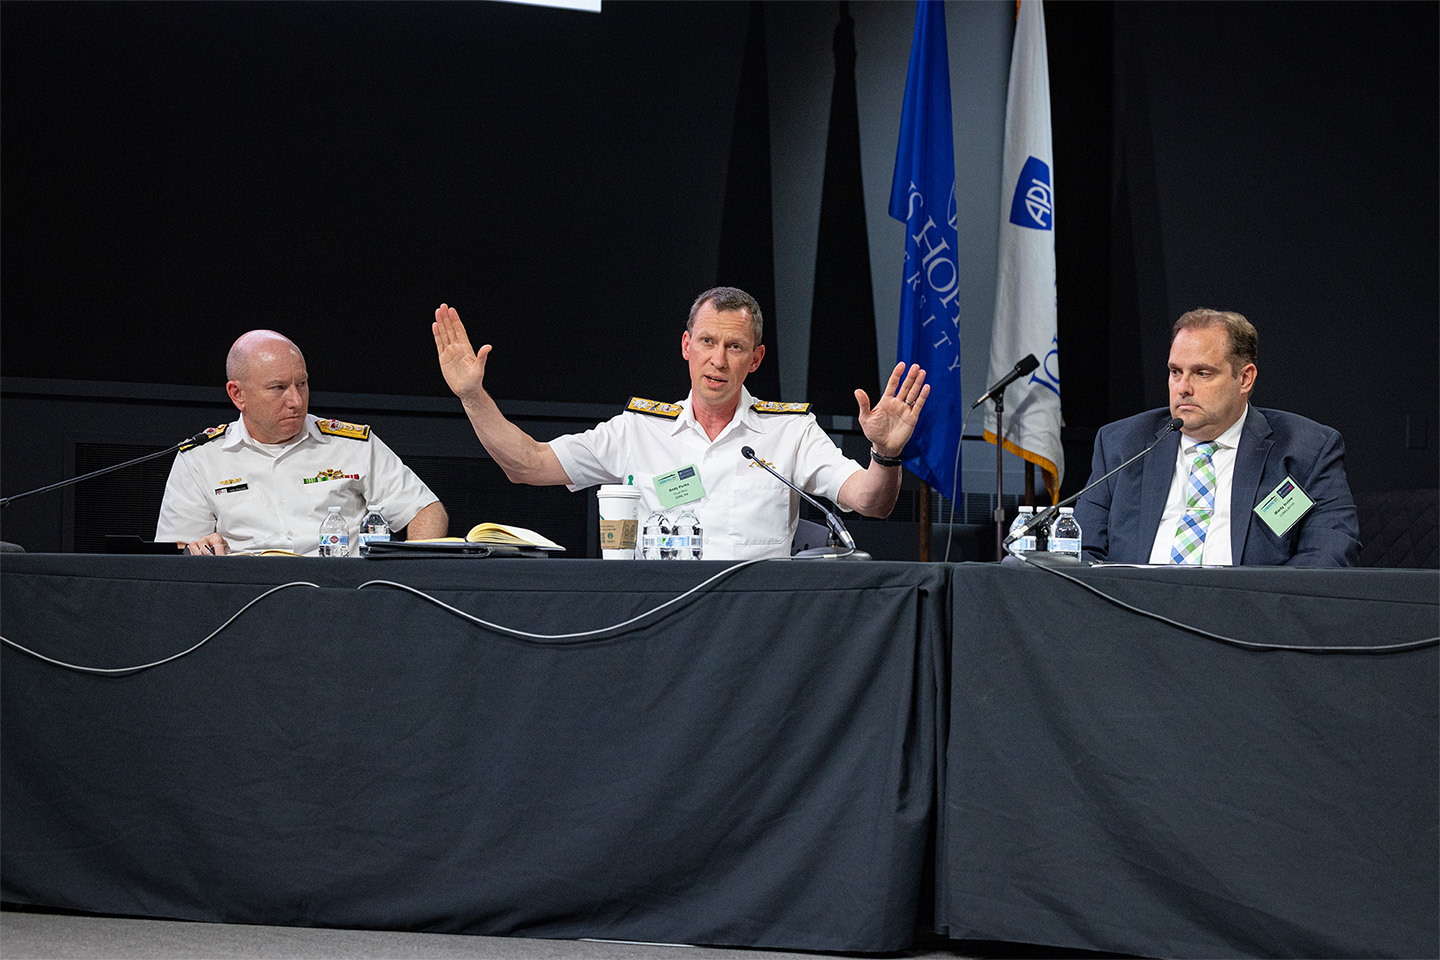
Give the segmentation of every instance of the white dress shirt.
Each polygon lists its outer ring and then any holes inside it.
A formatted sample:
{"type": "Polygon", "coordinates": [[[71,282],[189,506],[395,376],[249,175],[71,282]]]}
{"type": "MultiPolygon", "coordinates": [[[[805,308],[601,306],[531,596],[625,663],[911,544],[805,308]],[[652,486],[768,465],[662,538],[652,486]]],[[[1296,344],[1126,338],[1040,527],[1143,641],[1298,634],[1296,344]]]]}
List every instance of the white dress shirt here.
{"type": "MultiPolygon", "coordinates": [[[[1215,511],[1208,526],[1200,561],[1204,565],[1233,565],[1231,534],[1231,502],[1233,491],[1233,477],[1239,441],[1249,409],[1248,402],[1240,418],[1213,441],[1218,447],[1211,459],[1216,476],[1215,511]]],[[[1189,475],[1199,442],[1182,434],[1166,505],[1157,530],[1150,557],[1151,564],[1172,564],[1171,552],[1177,527],[1186,510],[1189,475]]]]}
{"type": "Polygon", "coordinates": [[[358,555],[358,529],[367,503],[379,509],[395,531],[407,525],[420,510],[438,498],[372,431],[366,441],[321,433],[317,416],[307,415],[306,426],[296,438],[281,444],[264,444],[250,437],[242,417],[231,424],[222,438],[177,454],[168,479],[155,536],[156,541],[189,542],[219,531],[234,553],[278,549],[306,555],[318,555],[318,528],[331,506],[339,506],[349,528],[350,555],[358,555]]]}
{"type": "MultiPolygon", "coordinates": [[[[863,466],[845,456],[819,426],[813,414],[760,414],[750,408],[755,399],[742,387],[737,414],[712,442],[693,415],[691,396],[681,402],[682,412],[675,420],[628,411],[587,431],[558,437],[548,442],[571,481],[571,491],[602,483],[625,483],[630,476],[641,492],[640,523],[661,505],[652,479],[692,464],[697,467],[705,497],[692,503],[704,531],[704,559],[741,559],[788,556],[798,518],[800,498],[762,468],[741,455],[741,447],[751,446],[757,456],[810,494],[836,501],[844,481],[863,466]]],[[[672,519],[679,514],[679,507],[669,510],[672,519]]]]}

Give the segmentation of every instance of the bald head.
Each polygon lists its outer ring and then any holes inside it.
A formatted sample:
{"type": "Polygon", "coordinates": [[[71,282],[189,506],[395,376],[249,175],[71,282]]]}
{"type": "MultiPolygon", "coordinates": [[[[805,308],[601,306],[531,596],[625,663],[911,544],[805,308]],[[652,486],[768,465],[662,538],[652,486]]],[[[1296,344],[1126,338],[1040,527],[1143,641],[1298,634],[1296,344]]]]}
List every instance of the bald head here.
{"type": "Polygon", "coordinates": [[[255,330],[246,333],[236,340],[226,358],[227,391],[232,401],[241,413],[250,436],[261,443],[274,444],[292,440],[303,429],[308,411],[308,374],[303,356],[294,343],[279,333],[269,330],[255,330]]]}
{"type": "Polygon", "coordinates": [[[256,363],[264,363],[287,356],[293,356],[303,365],[303,354],[291,340],[272,330],[252,330],[240,336],[231,347],[226,360],[226,380],[242,381],[252,374],[256,363]]]}

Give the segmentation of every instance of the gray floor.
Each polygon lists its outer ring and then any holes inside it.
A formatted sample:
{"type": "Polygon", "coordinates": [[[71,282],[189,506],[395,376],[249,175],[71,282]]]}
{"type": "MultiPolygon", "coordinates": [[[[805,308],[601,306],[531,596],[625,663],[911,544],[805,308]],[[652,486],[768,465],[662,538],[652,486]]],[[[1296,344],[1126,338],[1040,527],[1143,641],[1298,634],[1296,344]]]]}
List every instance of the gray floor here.
{"type": "MultiPolygon", "coordinates": [[[[828,958],[848,955],[805,953],[697,946],[512,938],[204,923],[5,910],[0,912],[0,955],[7,960],[245,960],[505,960],[769,960],[773,958],[828,958]]],[[[1099,957],[1083,951],[1054,950],[1011,944],[938,941],[885,957],[925,960],[986,960],[990,958],[1099,957]]]]}

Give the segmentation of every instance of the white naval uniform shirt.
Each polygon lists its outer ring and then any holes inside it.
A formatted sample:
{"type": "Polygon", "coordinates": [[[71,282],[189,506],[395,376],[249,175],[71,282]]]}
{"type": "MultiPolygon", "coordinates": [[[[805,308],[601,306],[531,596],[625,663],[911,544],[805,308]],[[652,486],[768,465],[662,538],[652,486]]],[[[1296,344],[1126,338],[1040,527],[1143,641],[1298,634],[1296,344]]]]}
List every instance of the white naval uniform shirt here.
{"type": "Polygon", "coordinates": [[[308,414],[305,429],[294,439],[281,444],[261,444],[248,434],[242,417],[231,424],[222,438],[177,454],[168,479],[156,531],[155,540],[189,542],[219,531],[234,553],[281,549],[304,555],[318,555],[318,528],[331,506],[339,506],[349,526],[351,556],[358,555],[358,527],[367,503],[379,509],[395,531],[407,525],[421,509],[438,498],[372,431],[367,441],[323,434],[316,426],[318,418],[308,414]]]}
{"type": "Polygon", "coordinates": [[[692,396],[681,402],[682,412],[675,420],[627,411],[585,432],[560,436],[548,442],[569,477],[571,491],[602,483],[624,483],[631,474],[641,493],[640,522],[661,506],[652,479],[691,464],[697,466],[705,496],[692,504],[704,530],[704,559],[745,559],[788,556],[798,517],[800,498],[762,468],[741,455],[741,447],[752,446],[757,456],[809,493],[837,502],[841,485],[863,466],[843,455],[810,414],[761,414],[751,409],[754,399],[743,386],[736,415],[712,442],[692,414],[692,396]]]}
{"type": "MultiPolygon", "coordinates": [[[[1211,459],[1216,476],[1215,511],[1208,525],[1200,561],[1204,565],[1232,565],[1231,516],[1234,471],[1238,449],[1238,444],[1249,409],[1247,404],[1240,418],[1214,440],[1218,447],[1211,459]]],[[[1182,434],[1165,508],[1152,545],[1150,564],[1172,564],[1171,549],[1179,522],[1185,513],[1190,471],[1198,442],[1182,434]]]]}

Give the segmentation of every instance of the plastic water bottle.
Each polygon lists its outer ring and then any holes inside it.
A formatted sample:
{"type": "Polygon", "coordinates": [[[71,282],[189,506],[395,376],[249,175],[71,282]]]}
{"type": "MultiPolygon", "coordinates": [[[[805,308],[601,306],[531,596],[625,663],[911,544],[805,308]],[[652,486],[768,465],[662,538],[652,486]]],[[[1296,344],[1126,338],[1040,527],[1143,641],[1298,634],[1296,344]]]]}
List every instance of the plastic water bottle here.
{"type": "Polygon", "coordinates": [[[1059,516],[1054,522],[1053,533],[1049,542],[1049,552],[1073,557],[1078,560],[1081,552],[1081,530],[1074,516],[1073,507],[1061,508],[1059,516]]]}
{"type": "Polygon", "coordinates": [[[668,559],[665,553],[671,534],[671,529],[663,512],[655,511],[647,519],[642,530],[641,545],[641,558],[649,560],[668,559]]]}
{"type": "Polygon", "coordinates": [[[659,540],[660,548],[659,552],[661,560],[676,560],[678,550],[675,533],[675,525],[666,517],[662,515],[662,525],[659,540]]]}
{"type": "Polygon", "coordinates": [[[369,543],[376,541],[389,541],[391,537],[390,526],[379,510],[372,505],[367,505],[365,513],[361,522],[359,534],[359,542],[361,554],[365,554],[369,543]]]}
{"type": "Polygon", "coordinates": [[[331,506],[319,529],[319,556],[324,557],[347,557],[349,553],[348,528],[338,506],[331,506]]]}
{"type": "MultiPolygon", "coordinates": [[[[1009,528],[1008,535],[1014,535],[1027,522],[1033,517],[1034,508],[1027,506],[1019,506],[1016,517],[1009,528]]],[[[1035,539],[1034,530],[1026,535],[1018,538],[1011,544],[1011,550],[1015,553],[1027,552],[1035,550],[1035,539]]]]}
{"type": "MultiPolygon", "coordinates": [[[[1050,541],[1053,534],[1053,526],[1056,518],[1053,514],[1051,518],[1033,528],[1031,534],[1034,538],[1034,551],[1047,552],[1050,548],[1050,541]]],[[[1042,513],[1043,509],[1037,508],[1036,515],[1042,513]]]]}
{"type": "Polygon", "coordinates": [[[675,541],[677,559],[688,560],[698,560],[703,558],[703,529],[696,513],[687,506],[676,521],[673,530],[675,541]]]}

